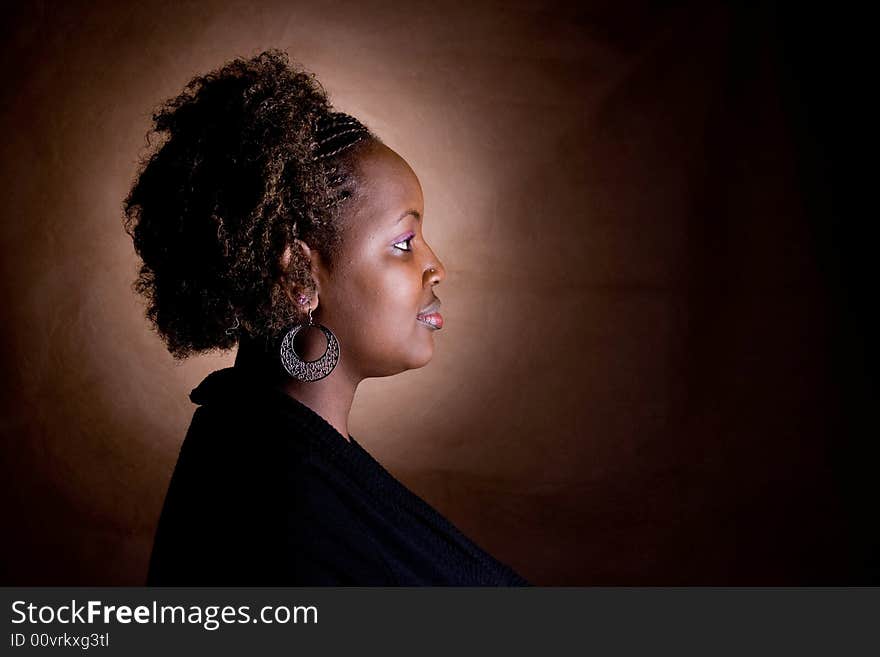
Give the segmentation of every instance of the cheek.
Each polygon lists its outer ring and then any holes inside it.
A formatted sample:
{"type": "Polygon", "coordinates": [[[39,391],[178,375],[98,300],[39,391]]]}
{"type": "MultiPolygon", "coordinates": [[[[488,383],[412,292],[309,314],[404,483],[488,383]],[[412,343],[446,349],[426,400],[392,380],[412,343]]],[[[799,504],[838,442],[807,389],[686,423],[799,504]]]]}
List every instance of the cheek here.
{"type": "Polygon", "coordinates": [[[413,281],[412,275],[405,271],[390,269],[371,277],[364,293],[370,307],[370,314],[374,324],[389,333],[394,335],[409,331],[413,324],[419,303],[420,291],[413,281]]]}
{"type": "MultiPolygon", "coordinates": [[[[424,352],[424,342],[430,342],[430,330],[417,324],[416,315],[424,296],[417,273],[401,268],[388,267],[346,272],[346,286],[335,300],[341,313],[335,318],[340,328],[348,337],[349,346],[362,358],[373,355],[380,359],[410,359],[410,355],[403,353],[416,349],[424,352]]],[[[416,358],[424,358],[424,354],[419,354],[416,358]]]]}

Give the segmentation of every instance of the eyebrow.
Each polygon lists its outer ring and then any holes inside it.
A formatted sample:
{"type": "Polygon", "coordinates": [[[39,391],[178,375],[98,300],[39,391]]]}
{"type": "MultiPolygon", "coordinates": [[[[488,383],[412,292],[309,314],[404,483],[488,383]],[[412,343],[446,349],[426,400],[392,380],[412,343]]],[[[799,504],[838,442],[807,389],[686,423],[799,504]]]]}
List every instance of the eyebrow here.
{"type": "Polygon", "coordinates": [[[401,221],[407,216],[412,215],[417,221],[421,221],[421,215],[418,211],[413,209],[410,209],[406,211],[397,219],[395,223],[399,223],[401,221]]]}

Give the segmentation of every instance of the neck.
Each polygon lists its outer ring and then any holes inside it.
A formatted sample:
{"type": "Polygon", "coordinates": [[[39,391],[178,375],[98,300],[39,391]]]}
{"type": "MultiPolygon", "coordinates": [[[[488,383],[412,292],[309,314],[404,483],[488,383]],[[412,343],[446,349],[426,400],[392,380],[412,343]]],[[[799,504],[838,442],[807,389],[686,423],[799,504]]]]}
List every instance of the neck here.
{"type": "MultiPolygon", "coordinates": [[[[320,380],[312,382],[303,382],[292,378],[286,373],[281,365],[278,350],[264,339],[251,337],[242,333],[234,366],[245,369],[276,386],[290,396],[310,408],[322,417],[342,435],[345,439],[349,441],[348,421],[359,379],[345,370],[342,355],[337,366],[331,374],[320,380]]],[[[313,356],[307,355],[314,350],[306,348],[302,352],[310,358],[320,357],[320,351],[313,356]]]]}

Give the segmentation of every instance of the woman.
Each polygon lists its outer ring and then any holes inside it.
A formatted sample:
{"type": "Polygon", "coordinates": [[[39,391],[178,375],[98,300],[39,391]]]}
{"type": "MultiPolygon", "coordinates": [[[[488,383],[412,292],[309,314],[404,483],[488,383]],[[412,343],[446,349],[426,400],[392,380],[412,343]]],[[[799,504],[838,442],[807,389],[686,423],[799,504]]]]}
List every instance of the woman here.
{"type": "Polygon", "coordinates": [[[147,314],[175,358],[239,345],[234,366],[212,373],[189,395],[197,407],[171,481],[155,538],[147,583],[158,585],[525,585],[525,579],[475,545],[434,509],[397,481],[348,432],[348,419],[357,386],[365,378],[391,375],[428,364],[434,351],[433,334],[444,325],[434,287],[445,278],[444,266],[422,237],[423,198],[419,182],[407,163],[354,117],[333,111],[315,78],[290,64],[283,52],[269,51],[249,60],[236,60],[192,82],[153,116],[159,140],[125,202],[126,228],[143,263],[135,288],[148,299],[147,314]]]}

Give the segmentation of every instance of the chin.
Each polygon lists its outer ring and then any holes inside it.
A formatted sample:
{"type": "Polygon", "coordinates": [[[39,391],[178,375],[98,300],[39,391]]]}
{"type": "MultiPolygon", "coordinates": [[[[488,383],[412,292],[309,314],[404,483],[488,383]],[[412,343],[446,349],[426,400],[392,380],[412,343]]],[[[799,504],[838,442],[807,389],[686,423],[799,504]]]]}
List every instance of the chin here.
{"type": "Polygon", "coordinates": [[[411,352],[394,361],[394,365],[389,364],[393,361],[387,360],[384,361],[384,367],[378,368],[368,376],[373,377],[384,377],[391,376],[411,370],[422,368],[430,362],[433,356],[433,345],[427,349],[423,349],[416,352],[411,352]]]}
{"type": "Polygon", "coordinates": [[[428,358],[409,367],[408,369],[410,370],[419,369],[426,366],[429,362],[430,362],[431,358],[428,358]]]}
{"type": "Polygon", "coordinates": [[[385,377],[424,367],[433,359],[435,346],[433,336],[427,334],[424,328],[418,326],[418,331],[406,336],[400,336],[394,340],[396,349],[390,350],[391,343],[385,343],[385,349],[373,354],[370,360],[374,364],[373,373],[368,376],[385,377]]]}
{"type": "Polygon", "coordinates": [[[433,341],[432,341],[424,348],[419,350],[418,353],[414,353],[409,360],[409,365],[406,369],[418,369],[427,365],[433,357],[434,349],[433,341]]]}
{"type": "Polygon", "coordinates": [[[426,358],[415,361],[413,361],[407,369],[410,370],[419,369],[425,367],[431,360],[431,356],[426,358]]]}

